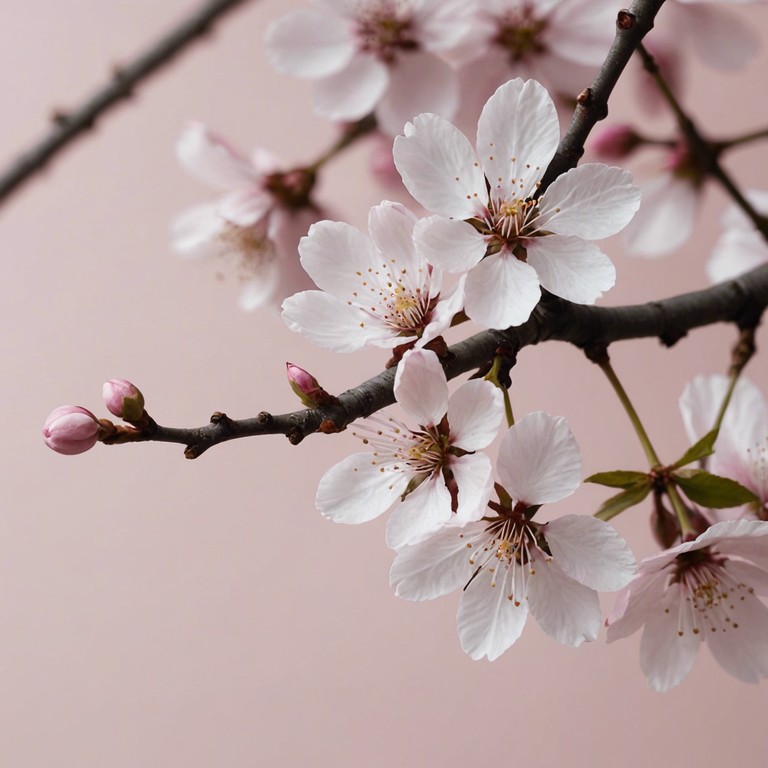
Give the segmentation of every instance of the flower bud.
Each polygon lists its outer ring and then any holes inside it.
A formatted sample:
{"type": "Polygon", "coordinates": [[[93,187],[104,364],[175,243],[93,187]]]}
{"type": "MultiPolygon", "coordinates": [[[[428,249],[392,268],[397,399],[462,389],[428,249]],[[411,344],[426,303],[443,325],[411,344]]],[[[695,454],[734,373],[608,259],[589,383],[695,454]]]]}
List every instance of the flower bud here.
{"type": "Polygon", "coordinates": [[[43,429],[44,442],[53,450],[64,455],[75,455],[86,451],[93,447],[97,441],[102,426],[95,415],[86,409],[79,406],[61,406],[51,412],[45,422],[43,429]]]}
{"type": "Polygon", "coordinates": [[[336,404],[338,401],[336,397],[326,392],[315,378],[302,368],[291,363],[286,363],[286,368],[288,380],[291,387],[304,405],[309,408],[314,408],[319,406],[336,404]]]}
{"type": "Polygon", "coordinates": [[[140,422],[144,413],[144,397],[135,385],[124,379],[109,379],[103,386],[103,399],[108,410],[114,415],[120,417],[129,422],[140,422]]]}
{"type": "Polygon", "coordinates": [[[622,160],[638,147],[642,140],[630,125],[619,125],[607,126],[598,131],[590,143],[591,148],[603,159],[612,160],[622,160]]]}

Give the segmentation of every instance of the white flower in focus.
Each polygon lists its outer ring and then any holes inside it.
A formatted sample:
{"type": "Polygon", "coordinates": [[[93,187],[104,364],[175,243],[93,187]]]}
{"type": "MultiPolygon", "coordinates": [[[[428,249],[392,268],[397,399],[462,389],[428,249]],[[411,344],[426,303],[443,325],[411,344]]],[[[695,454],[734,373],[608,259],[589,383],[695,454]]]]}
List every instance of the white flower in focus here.
{"type": "Polygon", "coordinates": [[[531,519],[539,505],[558,501],[572,494],[581,482],[580,452],[566,421],[540,412],[530,414],[507,431],[499,450],[498,471],[502,485],[511,498],[511,507],[490,503],[497,516],[459,528],[448,527],[421,543],[401,549],[393,564],[389,579],[399,597],[425,601],[462,588],[457,618],[461,646],[474,659],[496,659],[520,637],[529,611],[547,634],[562,643],[573,647],[596,638],[602,621],[596,590],[616,590],[626,585],[635,573],[635,562],[629,547],[608,524],[590,516],[567,515],[547,523],[538,523],[531,519]]]}
{"type": "Polygon", "coordinates": [[[356,432],[374,451],[350,456],[329,470],[320,481],[315,503],[323,515],[337,522],[362,523],[373,519],[394,505],[387,527],[387,543],[394,548],[419,541],[450,522],[460,524],[479,519],[485,512],[492,485],[492,467],[488,456],[475,452],[488,446],[496,435],[503,413],[502,395],[498,388],[483,379],[465,382],[449,399],[446,378],[437,356],[432,351],[412,350],[405,353],[397,369],[394,387],[396,400],[419,426],[411,428],[385,413],[371,417],[358,424],[356,432]]]}
{"type": "Polygon", "coordinates": [[[368,223],[370,238],[347,223],[326,221],[314,224],[299,245],[301,264],[320,290],[303,292],[286,299],[283,305],[283,317],[289,327],[319,346],[341,352],[355,351],[366,345],[389,348],[410,342],[421,346],[439,335],[450,326],[453,316],[462,309],[464,297],[462,280],[441,296],[442,273],[428,264],[414,249],[413,230],[417,218],[401,204],[385,201],[370,210],[368,223]]]}
{"type": "Polygon", "coordinates": [[[600,164],[584,164],[558,177],[540,198],[535,198],[545,171],[559,144],[559,125],[554,105],[546,90],[537,81],[515,79],[501,86],[485,105],[478,124],[477,153],[460,130],[434,114],[421,114],[405,127],[405,135],[395,138],[394,161],[410,193],[435,216],[419,221],[414,232],[417,247],[430,262],[450,271],[467,272],[465,311],[476,323],[494,329],[525,323],[538,302],[541,287],[562,298],[581,304],[591,304],[615,283],[615,270],[609,258],[590,240],[608,237],[625,227],[639,205],[640,194],[627,171],[600,164]]]}
{"type": "Polygon", "coordinates": [[[267,50],[272,65],[282,73],[312,80],[314,105],[317,114],[335,121],[353,121],[374,112],[380,128],[391,135],[399,133],[408,119],[427,109],[450,117],[458,105],[458,87],[455,71],[438,55],[460,44],[471,30],[473,3],[466,0],[315,0],[316,10],[297,10],[274,22],[267,32],[267,50]]]}
{"type": "Polygon", "coordinates": [[[196,206],[179,214],[172,224],[172,246],[181,255],[195,258],[236,256],[242,282],[240,305],[246,311],[254,310],[274,298],[280,301],[286,296],[311,285],[298,260],[297,247],[300,238],[321,214],[305,200],[305,204],[294,208],[281,198],[295,194],[300,198],[308,196],[307,181],[300,173],[279,173],[276,159],[264,150],[257,150],[250,160],[242,156],[225,141],[212,133],[202,123],[191,123],[183,133],[177,145],[177,155],[182,166],[194,176],[224,193],[217,202],[196,206]],[[289,188],[293,179],[297,189],[289,188]]]}
{"type": "Polygon", "coordinates": [[[756,683],[768,674],[768,610],[757,596],[768,591],[768,522],[740,520],[716,523],[694,541],[686,542],[641,562],[639,575],[618,596],[615,608],[607,620],[609,642],[628,636],[643,627],[640,649],[640,663],[651,687],[657,691],[664,691],[677,685],[690,673],[701,643],[706,641],[715,659],[727,673],[745,682],[756,683]]]}
{"type": "MultiPolygon", "coordinates": [[[[708,276],[714,284],[735,278],[759,266],[768,263],[768,246],[764,238],[739,207],[733,205],[724,214],[722,218],[723,231],[714,248],[706,267],[708,276]]],[[[757,211],[763,215],[768,215],[768,192],[751,190],[745,195],[757,211]]]]}
{"type": "MultiPolygon", "coordinates": [[[[768,520],[768,407],[760,390],[750,381],[741,377],[737,383],[724,417],[715,445],[715,453],[707,459],[707,467],[710,472],[736,481],[758,496],[758,502],[731,509],[712,511],[718,518],[740,516],[756,517],[768,520]]],[[[713,428],[729,386],[729,379],[724,375],[697,376],[686,387],[679,404],[688,436],[692,442],[697,441],[713,428]]]]}

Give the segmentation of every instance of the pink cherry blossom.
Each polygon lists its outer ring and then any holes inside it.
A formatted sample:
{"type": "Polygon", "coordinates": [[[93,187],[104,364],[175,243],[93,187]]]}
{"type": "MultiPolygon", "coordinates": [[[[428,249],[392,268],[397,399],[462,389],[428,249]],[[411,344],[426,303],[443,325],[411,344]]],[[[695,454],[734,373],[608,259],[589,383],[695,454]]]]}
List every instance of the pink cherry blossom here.
{"type": "Polygon", "coordinates": [[[370,238],[347,223],[324,221],[314,225],[300,243],[301,263],[320,290],[303,292],[284,300],[283,317],[289,327],[320,346],[342,352],[354,351],[366,345],[390,348],[410,341],[421,346],[446,330],[463,303],[463,280],[441,294],[443,283],[441,270],[432,267],[414,248],[413,231],[417,218],[401,204],[385,201],[370,210],[368,222],[370,238]]]}
{"type": "Polygon", "coordinates": [[[135,385],[124,379],[109,379],[103,386],[102,391],[104,403],[109,411],[114,415],[130,421],[138,421],[144,413],[144,407],[145,403],[143,395],[135,385]]]}
{"type": "Polygon", "coordinates": [[[200,123],[191,123],[177,144],[178,161],[194,176],[225,193],[218,201],[193,207],[181,213],[172,224],[172,245],[179,254],[193,258],[233,256],[237,258],[242,283],[240,306],[250,312],[272,300],[281,301],[285,296],[312,285],[298,263],[297,250],[299,239],[321,215],[307,200],[309,179],[302,171],[281,173],[276,158],[264,150],[257,150],[249,160],[200,123]],[[295,196],[296,206],[287,198],[295,196]]]}
{"type": "Polygon", "coordinates": [[[432,351],[412,350],[405,353],[395,375],[394,391],[397,401],[418,426],[411,428],[384,412],[361,423],[355,432],[374,452],[354,454],[330,469],[320,481],[315,504],[323,515],[337,522],[362,523],[373,519],[394,506],[387,525],[387,542],[393,549],[417,542],[450,522],[463,523],[482,517],[491,491],[492,467],[488,457],[476,451],[489,445],[495,437],[503,412],[502,394],[498,388],[483,379],[466,382],[450,398],[444,372],[436,355],[432,351]]]}
{"type": "Polygon", "coordinates": [[[316,9],[294,11],[272,24],[267,33],[267,51],[273,66],[283,73],[312,80],[315,112],[329,119],[340,121],[357,120],[374,111],[380,128],[391,135],[400,132],[406,121],[426,109],[451,117],[458,103],[458,87],[455,72],[439,55],[458,45],[470,32],[473,3],[466,0],[315,0],[316,9]]]}
{"type": "Polygon", "coordinates": [[[609,642],[628,636],[643,627],[640,649],[640,664],[652,688],[663,692],[677,685],[689,674],[702,642],[706,642],[716,660],[726,672],[745,682],[756,683],[768,674],[768,610],[757,596],[768,591],[768,522],[740,520],[717,523],[696,538],[641,561],[639,575],[618,596],[615,608],[607,620],[609,642]]]}
{"type": "Polygon", "coordinates": [[[42,431],[44,440],[47,446],[56,452],[67,455],[75,455],[89,450],[96,444],[101,428],[101,424],[92,412],[80,406],[60,406],[52,411],[47,418],[42,431]]]}
{"type": "Polygon", "coordinates": [[[545,171],[559,144],[559,125],[554,105],[547,91],[536,81],[513,80],[501,86],[485,105],[478,124],[476,152],[468,138],[450,123],[431,113],[418,116],[394,142],[395,163],[410,193],[435,216],[422,220],[414,227],[417,247],[430,262],[450,271],[467,272],[465,312],[484,327],[503,328],[525,322],[538,302],[542,288],[576,303],[591,304],[615,283],[615,270],[610,260],[590,239],[602,239],[623,229],[639,205],[639,193],[627,171],[600,164],[585,164],[559,176],[539,199],[535,197],[545,171]]]}
{"type": "Polygon", "coordinates": [[[567,515],[547,523],[536,523],[532,518],[539,505],[558,501],[571,495],[580,484],[582,467],[579,449],[565,419],[539,412],[530,414],[507,431],[499,451],[498,470],[502,485],[511,498],[510,507],[490,504],[497,514],[459,528],[448,527],[422,542],[399,550],[389,577],[399,596],[412,600],[432,599],[463,587],[457,618],[461,646],[473,658],[496,659],[520,637],[529,611],[546,633],[563,644],[574,646],[596,638],[602,620],[596,590],[616,590],[628,583],[635,573],[635,561],[627,545],[608,524],[589,516],[567,515]]]}

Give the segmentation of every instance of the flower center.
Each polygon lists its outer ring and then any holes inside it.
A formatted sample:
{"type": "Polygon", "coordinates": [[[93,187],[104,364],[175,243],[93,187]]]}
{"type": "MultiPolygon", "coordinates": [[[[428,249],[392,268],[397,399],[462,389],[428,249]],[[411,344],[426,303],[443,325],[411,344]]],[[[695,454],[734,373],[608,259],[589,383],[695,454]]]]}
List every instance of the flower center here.
{"type": "Polygon", "coordinates": [[[247,227],[243,227],[227,222],[219,235],[219,239],[225,243],[227,247],[238,254],[240,258],[240,269],[249,275],[258,272],[276,257],[276,247],[274,243],[267,235],[265,220],[260,220],[254,225],[247,227]]]}
{"type": "Polygon", "coordinates": [[[517,63],[533,55],[541,54],[547,49],[542,40],[543,33],[547,26],[546,20],[537,18],[532,3],[526,2],[519,9],[509,11],[503,16],[497,18],[498,30],[493,42],[507,50],[511,63],[517,63]]]}
{"type": "Polygon", "coordinates": [[[393,63],[398,51],[412,51],[418,48],[418,42],[414,35],[410,18],[399,18],[397,4],[390,0],[381,3],[379,8],[359,18],[357,32],[360,42],[360,50],[370,53],[386,63],[393,63]]]}
{"type": "Polygon", "coordinates": [[[491,199],[487,216],[484,222],[483,232],[489,236],[489,253],[497,252],[505,247],[520,259],[524,261],[526,257],[525,247],[518,240],[523,237],[529,237],[535,235],[535,222],[538,217],[538,210],[537,201],[530,199],[491,199]]]}

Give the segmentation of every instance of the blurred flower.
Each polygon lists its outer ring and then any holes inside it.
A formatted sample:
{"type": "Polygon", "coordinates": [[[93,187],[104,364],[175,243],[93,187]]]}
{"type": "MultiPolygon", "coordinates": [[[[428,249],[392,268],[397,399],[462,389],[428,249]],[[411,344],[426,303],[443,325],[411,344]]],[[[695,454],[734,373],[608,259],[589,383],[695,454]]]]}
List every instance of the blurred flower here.
{"type": "Polygon", "coordinates": [[[715,659],[725,671],[744,682],[755,683],[768,675],[768,608],[756,597],[768,588],[768,522],[740,520],[717,523],[695,539],[681,544],[642,561],[639,574],[619,595],[613,611],[607,620],[609,642],[628,636],[643,627],[640,649],[640,665],[652,688],[657,691],[664,691],[677,685],[690,673],[701,643],[706,641],[715,659]]]}
{"type": "Polygon", "coordinates": [[[482,517],[491,491],[492,469],[488,457],[476,451],[489,445],[495,437],[503,413],[502,392],[485,380],[466,381],[450,398],[444,372],[436,355],[432,351],[412,350],[405,353],[397,369],[394,387],[395,399],[419,426],[411,428],[384,413],[363,420],[355,434],[374,449],[373,453],[360,453],[350,456],[329,470],[320,481],[315,503],[322,514],[337,522],[362,523],[373,519],[395,505],[387,525],[387,544],[394,548],[417,542],[452,521],[461,524],[482,517]]]}
{"type": "Polygon", "coordinates": [[[569,497],[580,484],[582,464],[579,449],[565,419],[539,412],[530,414],[508,430],[502,442],[497,466],[502,486],[510,498],[509,506],[491,505],[498,515],[460,528],[448,527],[425,541],[398,551],[389,579],[398,596],[413,600],[427,600],[463,587],[456,619],[462,647],[473,659],[496,659],[520,637],[529,610],[545,632],[557,641],[573,647],[596,638],[602,621],[596,590],[616,590],[624,586],[635,574],[635,562],[629,547],[608,524],[590,516],[567,515],[547,523],[537,523],[531,519],[539,506],[569,497]]]}
{"type": "Polygon", "coordinates": [[[630,125],[620,124],[602,127],[593,132],[589,146],[601,159],[610,160],[622,160],[634,151],[643,140],[630,125]]]}
{"type": "Polygon", "coordinates": [[[87,451],[97,443],[101,425],[95,415],[85,408],[78,406],[60,406],[52,411],[46,419],[43,429],[44,441],[48,447],[59,453],[67,455],[74,455],[87,451]]]}
{"type": "Polygon", "coordinates": [[[422,114],[406,126],[405,135],[395,138],[394,159],[409,192],[436,216],[420,221],[415,228],[416,247],[432,263],[449,271],[467,272],[465,310],[469,317],[484,327],[503,328],[524,323],[538,302],[542,287],[556,295],[579,304],[591,304],[615,283],[615,270],[609,258],[589,239],[601,239],[622,230],[638,207],[640,196],[628,172],[601,164],[584,164],[556,178],[539,199],[534,196],[559,143],[559,125],[554,105],[547,91],[537,81],[513,80],[500,87],[485,106],[478,125],[477,153],[460,130],[436,115],[422,114]]]}

